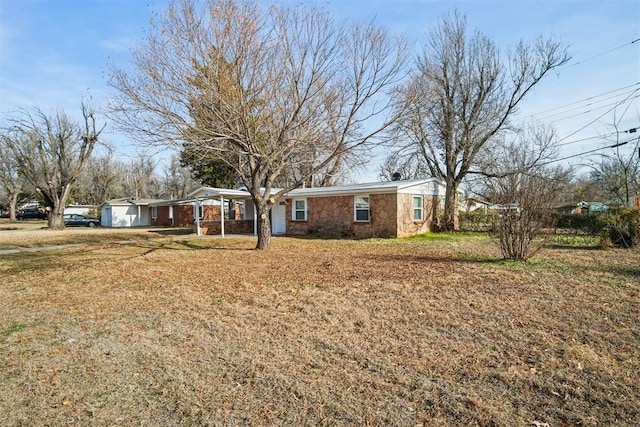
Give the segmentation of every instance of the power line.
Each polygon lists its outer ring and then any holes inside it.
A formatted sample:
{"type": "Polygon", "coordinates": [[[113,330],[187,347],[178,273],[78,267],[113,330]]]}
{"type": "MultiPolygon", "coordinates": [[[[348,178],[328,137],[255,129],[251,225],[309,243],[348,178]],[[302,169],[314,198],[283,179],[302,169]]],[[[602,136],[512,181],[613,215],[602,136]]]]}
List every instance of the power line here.
{"type": "Polygon", "coordinates": [[[598,139],[600,140],[605,139],[611,136],[616,134],[618,132],[613,132],[611,133],[606,135],[598,136],[594,136],[580,139],[561,143],[556,145],[558,146],[556,147],[560,147],[577,143],[593,139],[598,139]]]}
{"type": "Polygon", "coordinates": [[[573,132],[561,139],[556,142],[561,142],[565,140],[591,125],[609,113],[614,110],[620,105],[628,101],[629,97],[630,99],[632,94],[633,95],[640,91],[640,88],[635,90],[626,98],[618,103],[608,110],[585,125],[573,132]]]}
{"type": "Polygon", "coordinates": [[[561,161],[567,160],[572,158],[579,157],[599,151],[604,150],[610,148],[617,148],[625,145],[639,138],[632,138],[632,139],[611,145],[594,149],[576,154],[557,159],[552,160],[539,164],[539,166],[544,166],[561,161]]]}
{"type": "MultiPolygon", "coordinates": [[[[538,112],[532,114],[529,116],[533,117],[542,115],[571,106],[593,100],[600,97],[625,90],[631,88],[638,86],[640,86],[640,82],[636,82],[636,83],[616,89],[611,90],[606,92],[595,95],[579,100],[556,107],[538,112]]],[[[634,91],[631,90],[617,96],[628,94],[627,93],[634,91]]],[[[601,100],[596,102],[602,102],[601,100]]],[[[615,97],[610,97],[610,99],[615,97]]],[[[579,106],[575,108],[580,108],[579,106]]]]}
{"type": "Polygon", "coordinates": [[[567,63],[566,67],[570,67],[579,65],[583,63],[605,55],[609,53],[613,52],[622,48],[633,44],[637,42],[640,42],[640,38],[631,41],[623,44],[619,46],[606,51],[587,58],[583,60],[574,63],[568,64],[567,63]]]}
{"type": "MultiPolygon", "coordinates": [[[[560,117],[549,122],[549,123],[553,123],[564,120],[580,116],[584,114],[592,113],[596,111],[613,105],[617,106],[621,105],[620,101],[607,104],[603,105],[591,108],[592,109],[587,110],[567,116],[560,117]]],[[[639,98],[640,94],[639,94],[632,97],[628,97],[624,102],[639,98]]],[[[583,107],[588,107],[591,105],[587,105],[583,107]]],[[[542,118],[538,120],[543,120],[546,118],[542,118]]],[[[548,116],[549,119],[552,116],[548,116]]]]}

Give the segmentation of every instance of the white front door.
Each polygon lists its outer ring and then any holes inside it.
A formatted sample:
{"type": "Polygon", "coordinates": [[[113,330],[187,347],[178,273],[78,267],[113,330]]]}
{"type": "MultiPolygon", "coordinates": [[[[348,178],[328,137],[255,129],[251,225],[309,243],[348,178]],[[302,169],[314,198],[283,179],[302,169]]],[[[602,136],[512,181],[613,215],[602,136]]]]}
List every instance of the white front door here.
{"type": "Polygon", "coordinates": [[[271,212],[272,224],[272,234],[286,234],[286,204],[284,200],[280,200],[272,208],[271,212]]]}

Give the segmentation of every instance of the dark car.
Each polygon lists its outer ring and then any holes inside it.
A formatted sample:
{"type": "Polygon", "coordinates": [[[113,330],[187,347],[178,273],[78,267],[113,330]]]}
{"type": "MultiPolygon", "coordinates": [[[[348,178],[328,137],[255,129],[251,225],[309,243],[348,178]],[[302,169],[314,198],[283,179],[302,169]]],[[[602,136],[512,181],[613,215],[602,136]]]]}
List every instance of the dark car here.
{"type": "Polygon", "coordinates": [[[81,226],[94,227],[100,225],[100,220],[90,217],[85,217],[84,215],[76,214],[63,214],[63,221],[65,226],[81,226]]]}
{"type": "Polygon", "coordinates": [[[36,209],[24,209],[26,210],[21,210],[17,212],[16,217],[18,220],[35,219],[39,219],[43,220],[47,219],[48,216],[46,212],[36,209]]]}

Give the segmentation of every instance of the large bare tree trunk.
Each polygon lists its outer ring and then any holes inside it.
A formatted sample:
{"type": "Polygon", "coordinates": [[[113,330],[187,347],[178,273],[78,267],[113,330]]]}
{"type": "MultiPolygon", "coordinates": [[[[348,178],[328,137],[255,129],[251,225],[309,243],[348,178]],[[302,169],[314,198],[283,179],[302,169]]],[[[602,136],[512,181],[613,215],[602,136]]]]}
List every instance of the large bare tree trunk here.
{"type": "Polygon", "coordinates": [[[403,113],[394,128],[397,141],[403,141],[397,151],[408,156],[419,156],[433,176],[446,180],[447,188],[443,229],[450,231],[456,229],[456,190],[468,174],[483,174],[486,168],[483,160],[495,158],[491,152],[509,127],[510,121],[520,103],[550,71],[566,63],[569,59],[564,48],[556,41],[540,39],[533,43],[519,43],[506,57],[499,52],[496,45],[480,32],[468,33],[466,18],[455,14],[443,18],[433,30],[428,43],[418,58],[414,74],[404,89],[398,90],[396,108],[403,113]]]}
{"type": "Polygon", "coordinates": [[[113,69],[110,82],[120,94],[111,105],[116,123],[133,137],[146,143],[176,145],[202,160],[221,164],[252,193],[258,215],[258,249],[269,248],[271,198],[277,198],[319,174],[338,173],[340,165],[382,143],[388,138],[384,132],[398,118],[383,101],[408,70],[404,63],[409,53],[407,43],[370,23],[366,24],[336,22],[327,10],[306,4],[273,7],[257,2],[226,0],[174,0],[166,16],[156,22],[144,46],[133,52],[133,71],[113,69]],[[271,184],[279,187],[271,194],[271,184]]]}
{"type": "Polygon", "coordinates": [[[256,249],[267,249],[270,247],[271,239],[271,223],[270,218],[271,206],[268,202],[264,202],[256,206],[257,218],[256,217],[257,225],[257,240],[256,249]]]}
{"type": "Polygon", "coordinates": [[[459,230],[459,225],[457,209],[457,189],[456,184],[453,180],[450,182],[446,182],[445,202],[444,207],[443,227],[443,231],[455,231],[459,230]]]}
{"type": "Polygon", "coordinates": [[[22,110],[20,115],[10,121],[13,125],[6,139],[6,143],[20,166],[20,174],[33,186],[49,213],[48,224],[50,228],[59,229],[64,228],[62,216],[72,187],[75,185],[88,161],[104,127],[97,129],[95,114],[83,101],[81,107],[83,123],[75,123],[62,109],[52,116],[35,107],[33,111],[22,110]]]}
{"type": "Polygon", "coordinates": [[[9,209],[10,209],[9,216],[11,222],[15,222],[16,220],[16,215],[17,201],[19,196],[20,195],[16,192],[11,195],[9,209]]]}

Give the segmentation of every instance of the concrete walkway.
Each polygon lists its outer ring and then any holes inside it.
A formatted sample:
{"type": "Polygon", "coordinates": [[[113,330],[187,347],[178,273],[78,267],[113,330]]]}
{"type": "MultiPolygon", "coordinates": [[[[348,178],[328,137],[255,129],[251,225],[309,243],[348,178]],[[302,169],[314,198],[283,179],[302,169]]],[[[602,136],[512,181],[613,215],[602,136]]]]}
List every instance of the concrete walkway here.
{"type": "MultiPolygon", "coordinates": [[[[59,245],[54,245],[37,247],[19,248],[0,249],[0,256],[21,253],[31,253],[71,248],[83,246],[87,246],[87,244],[63,244],[59,245]]],[[[175,236],[152,239],[148,241],[161,241],[182,240],[186,237],[193,239],[203,239],[222,238],[218,235],[204,235],[200,236],[190,235],[188,236],[175,236]]],[[[224,238],[254,238],[257,236],[245,234],[227,234],[224,238]]],[[[131,245],[146,241],[144,240],[124,240],[115,242],[115,244],[126,245],[131,245]]]]}
{"type": "Polygon", "coordinates": [[[55,245],[38,247],[20,248],[4,249],[0,249],[0,255],[14,254],[19,253],[29,253],[45,251],[62,249],[66,249],[75,247],[82,246],[81,244],[66,244],[62,245],[55,245]]]}

